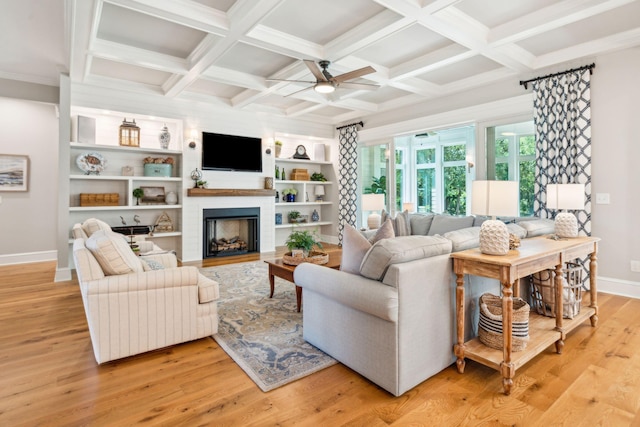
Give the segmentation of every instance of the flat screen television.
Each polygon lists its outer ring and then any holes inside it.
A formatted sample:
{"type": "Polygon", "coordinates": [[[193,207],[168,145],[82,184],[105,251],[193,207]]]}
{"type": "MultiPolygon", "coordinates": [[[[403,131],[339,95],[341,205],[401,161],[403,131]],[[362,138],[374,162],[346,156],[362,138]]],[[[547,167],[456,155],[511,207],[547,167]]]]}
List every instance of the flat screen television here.
{"type": "Polygon", "coordinates": [[[213,133],[207,132],[202,132],[202,170],[208,170],[231,171],[254,172],[262,172],[262,143],[261,138],[246,137],[213,133]]]}

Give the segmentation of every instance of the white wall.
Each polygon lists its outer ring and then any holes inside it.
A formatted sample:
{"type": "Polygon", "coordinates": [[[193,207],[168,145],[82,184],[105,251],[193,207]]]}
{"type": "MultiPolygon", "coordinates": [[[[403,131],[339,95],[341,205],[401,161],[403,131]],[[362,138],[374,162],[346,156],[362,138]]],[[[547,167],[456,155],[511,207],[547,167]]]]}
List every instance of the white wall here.
{"type": "Polygon", "coordinates": [[[28,192],[0,192],[1,201],[0,206],[0,264],[8,264],[46,260],[54,260],[56,256],[57,205],[58,189],[56,184],[58,180],[58,120],[55,106],[51,104],[7,98],[0,98],[0,127],[2,134],[0,141],[0,154],[28,155],[30,161],[28,192]]]}

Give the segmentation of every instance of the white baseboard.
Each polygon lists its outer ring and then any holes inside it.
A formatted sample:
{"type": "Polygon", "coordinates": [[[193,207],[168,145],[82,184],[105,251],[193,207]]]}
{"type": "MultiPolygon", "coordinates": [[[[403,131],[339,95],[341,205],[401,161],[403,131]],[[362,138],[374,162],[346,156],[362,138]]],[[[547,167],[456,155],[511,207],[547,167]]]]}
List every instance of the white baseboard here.
{"type": "Polygon", "coordinates": [[[56,249],[51,251],[47,251],[27,253],[17,254],[0,255],[0,265],[6,265],[19,264],[32,263],[50,261],[57,261],[57,253],[56,249]]]}
{"type": "Polygon", "coordinates": [[[612,278],[598,276],[597,281],[597,288],[598,292],[608,293],[633,298],[640,299],[640,282],[636,282],[612,278]]]}

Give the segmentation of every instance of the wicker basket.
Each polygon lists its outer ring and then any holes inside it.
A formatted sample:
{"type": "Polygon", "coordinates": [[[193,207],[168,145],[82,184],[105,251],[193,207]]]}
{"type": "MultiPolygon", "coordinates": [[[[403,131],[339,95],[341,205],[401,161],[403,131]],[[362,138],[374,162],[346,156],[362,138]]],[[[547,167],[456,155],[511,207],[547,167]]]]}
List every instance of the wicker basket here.
{"type": "Polygon", "coordinates": [[[283,263],[289,265],[298,265],[305,262],[322,265],[323,264],[327,264],[329,260],[329,254],[322,252],[317,252],[311,251],[308,256],[292,256],[292,252],[285,253],[283,256],[283,263]]]}
{"type": "MultiPolygon", "coordinates": [[[[504,346],[503,337],[502,302],[502,298],[485,292],[479,299],[480,305],[480,311],[478,333],[479,340],[484,344],[492,348],[502,350],[504,346]]],[[[512,327],[512,351],[515,352],[525,350],[529,338],[529,315],[530,307],[522,298],[513,298],[512,327]]]]}
{"type": "MultiPolygon", "coordinates": [[[[555,272],[551,269],[532,274],[530,284],[531,304],[537,313],[549,317],[555,317],[555,272]]],[[[566,263],[563,272],[562,283],[563,281],[563,318],[567,318],[571,319],[579,314],[582,300],[582,268],[579,264],[573,263],[566,263]]]]}
{"type": "Polygon", "coordinates": [[[81,207],[96,206],[119,206],[119,193],[80,193],[80,203],[79,203],[81,207]]]}

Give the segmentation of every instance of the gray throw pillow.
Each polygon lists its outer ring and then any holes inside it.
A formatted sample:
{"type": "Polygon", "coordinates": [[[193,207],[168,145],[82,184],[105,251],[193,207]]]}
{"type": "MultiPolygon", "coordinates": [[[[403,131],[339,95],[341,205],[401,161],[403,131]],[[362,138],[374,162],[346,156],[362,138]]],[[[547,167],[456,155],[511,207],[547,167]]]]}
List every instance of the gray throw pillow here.
{"type": "Polygon", "coordinates": [[[442,235],[450,231],[471,227],[474,221],[474,216],[459,217],[446,215],[436,215],[433,220],[428,235],[432,236],[435,235],[442,235]]]}
{"type": "Polygon", "coordinates": [[[394,237],[391,221],[387,219],[370,239],[368,239],[352,226],[348,224],[345,225],[342,244],[342,254],[340,270],[346,272],[354,274],[360,274],[360,267],[364,257],[373,244],[382,239],[394,237]]]}
{"type": "Polygon", "coordinates": [[[427,235],[432,224],[435,214],[411,214],[410,217],[411,235],[427,235]]]}
{"type": "Polygon", "coordinates": [[[396,236],[407,236],[412,234],[411,229],[410,216],[407,210],[396,215],[394,231],[396,236]]]}

